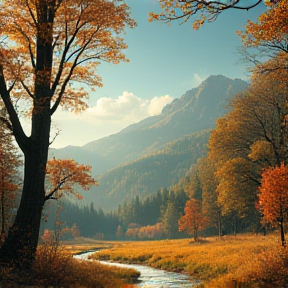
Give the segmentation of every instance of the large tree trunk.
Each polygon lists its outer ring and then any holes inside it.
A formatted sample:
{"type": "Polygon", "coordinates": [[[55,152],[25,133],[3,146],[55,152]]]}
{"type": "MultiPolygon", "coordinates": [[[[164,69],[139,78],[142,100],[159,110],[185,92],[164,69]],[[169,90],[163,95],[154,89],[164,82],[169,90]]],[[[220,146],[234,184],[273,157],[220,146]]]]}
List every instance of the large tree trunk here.
{"type": "Polygon", "coordinates": [[[7,239],[0,249],[0,260],[25,266],[24,268],[29,267],[35,255],[38,241],[40,224],[42,211],[45,200],[45,176],[48,153],[51,122],[51,112],[50,107],[52,95],[51,86],[51,75],[53,59],[53,27],[55,2],[46,0],[40,0],[37,5],[37,43],[35,73],[35,79],[33,101],[33,107],[31,123],[31,136],[23,141],[23,135],[19,135],[20,131],[16,129],[18,124],[18,119],[13,112],[7,94],[4,84],[0,87],[3,95],[1,95],[3,99],[12,121],[14,134],[17,141],[24,154],[25,162],[24,181],[21,200],[14,224],[9,231],[7,239]]]}
{"type": "Polygon", "coordinates": [[[44,187],[46,166],[48,154],[50,127],[51,120],[49,109],[43,109],[42,114],[41,112],[33,114],[33,119],[31,139],[35,146],[33,144],[25,153],[25,161],[24,182],[21,201],[14,224],[10,229],[6,240],[0,250],[0,259],[3,261],[17,264],[17,266],[26,266],[22,268],[28,267],[35,255],[38,241],[40,224],[42,211],[45,200],[45,191],[44,187]]]}

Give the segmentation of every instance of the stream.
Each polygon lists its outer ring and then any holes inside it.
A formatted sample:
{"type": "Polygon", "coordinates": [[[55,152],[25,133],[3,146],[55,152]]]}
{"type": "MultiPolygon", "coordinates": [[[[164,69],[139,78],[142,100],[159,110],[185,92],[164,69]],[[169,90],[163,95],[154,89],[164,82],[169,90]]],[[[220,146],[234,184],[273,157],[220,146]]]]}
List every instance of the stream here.
{"type": "MultiPolygon", "coordinates": [[[[139,288],[191,288],[195,286],[200,283],[200,282],[184,274],[164,271],[165,270],[155,269],[148,266],[133,264],[129,264],[115,263],[104,261],[98,261],[101,263],[108,265],[121,266],[119,267],[132,268],[138,270],[141,274],[138,279],[141,283],[130,285],[128,287],[139,288]]],[[[96,251],[88,251],[82,254],[74,255],[74,258],[82,260],[89,260],[88,257],[96,251]]]]}

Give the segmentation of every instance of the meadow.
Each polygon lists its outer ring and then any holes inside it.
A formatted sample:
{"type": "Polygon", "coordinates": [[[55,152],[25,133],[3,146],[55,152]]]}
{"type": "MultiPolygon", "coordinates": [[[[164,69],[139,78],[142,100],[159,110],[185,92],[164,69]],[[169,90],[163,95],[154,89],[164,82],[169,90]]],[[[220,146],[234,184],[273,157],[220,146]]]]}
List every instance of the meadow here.
{"type": "Polygon", "coordinates": [[[69,242],[61,242],[60,246],[46,245],[39,246],[35,262],[29,274],[21,273],[4,266],[0,266],[0,287],[35,287],[40,288],[44,287],[57,288],[122,288],[131,286],[122,283],[133,283],[139,276],[137,270],[112,267],[91,261],[80,261],[73,259],[72,255],[83,251],[100,249],[100,251],[92,255],[92,259],[107,260],[117,262],[147,265],[155,268],[187,274],[202,281],[198,288],[288,288],[288,249],[281,246],[278,235],[263,236],[259,235],[240,235],[238,236],[225,236],[220,239],[215,237],[200,239],[199,243],[189,239],[150,241],[135,241],[131,242],[117,241],[99,241],[81,237],[69,242]]]}
{"type": "Polygon", "coordinates": [[[156,268],[177,272],[185,273],[203,281],[197,288],[249,288],[257,288],[288,287],[288,253],[287,248],[282,248],[278,236],[272,235],[267,236],[255,235],[242,235],[238,236],[227,236],[220,238],[208,238],[196,243],[190,239],[141,242],[115,242],[112,248],[105,249],[92,255],[93,259],[108,260],[124,263],[134,263],[146,265],[156,268]]]}

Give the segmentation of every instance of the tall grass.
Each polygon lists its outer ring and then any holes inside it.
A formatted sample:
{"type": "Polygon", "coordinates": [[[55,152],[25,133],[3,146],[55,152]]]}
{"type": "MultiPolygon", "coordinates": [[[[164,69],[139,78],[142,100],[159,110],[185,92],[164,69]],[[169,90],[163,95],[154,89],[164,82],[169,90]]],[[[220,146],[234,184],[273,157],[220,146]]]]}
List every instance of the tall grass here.
{"type": "Polygon", "coordinates": [[[53,245],[44,244],[44,245],[39,246],[35,260],[30,270],[28,271],[21,271],[6,267],[0,267],[0,287],[18,287],[18,285],[32,285],[33,287],[66,288],[122,288],[124,283],[132,283],[133,279],[139,277],[139,272],[133,269],[128,269],[116,267],[112,267],[95,262],[81,261],[73,258],[72,255],[65,250],[60,248],[55,249],[53,245]]]}
{"type": "Polygon", "coordinates": [[[102,259],[116,261],[126,263],[142,263],[157,268],[179,272],[184,272],[202,281],[201,287],[217,288],[228,287],[284,287],[288,287],[288,254],[286,248],[282,248],[276,237],[272,236],[255,236],[245,235],[245,236],[214,238],[208,238],[196,243],[188,239],[182,240],[170,240],[143,242],[126,242],[115,244],[113,249],[106,249],[92,256],[96,259],[102,259]]]}

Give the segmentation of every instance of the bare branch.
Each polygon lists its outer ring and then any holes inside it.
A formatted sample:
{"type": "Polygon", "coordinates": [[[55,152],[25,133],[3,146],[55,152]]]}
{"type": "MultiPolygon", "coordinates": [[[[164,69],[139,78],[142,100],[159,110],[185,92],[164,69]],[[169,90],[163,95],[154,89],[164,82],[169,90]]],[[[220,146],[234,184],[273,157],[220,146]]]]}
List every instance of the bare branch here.
{"type": "Polygon", "coordinates": [[[49,146],[52,144],[60,133],[61,131],[62,130],[58,129],[54,136],[52,140],[49,144],[49,146]]]}
{"type": "Polygon", "coordinates": [[[20,81],[20,82],[22,86],[30,97],[33,99],[34,99],[34,96],[31,92],[27,85],[25,84],[23,80],[20,81]]]}

